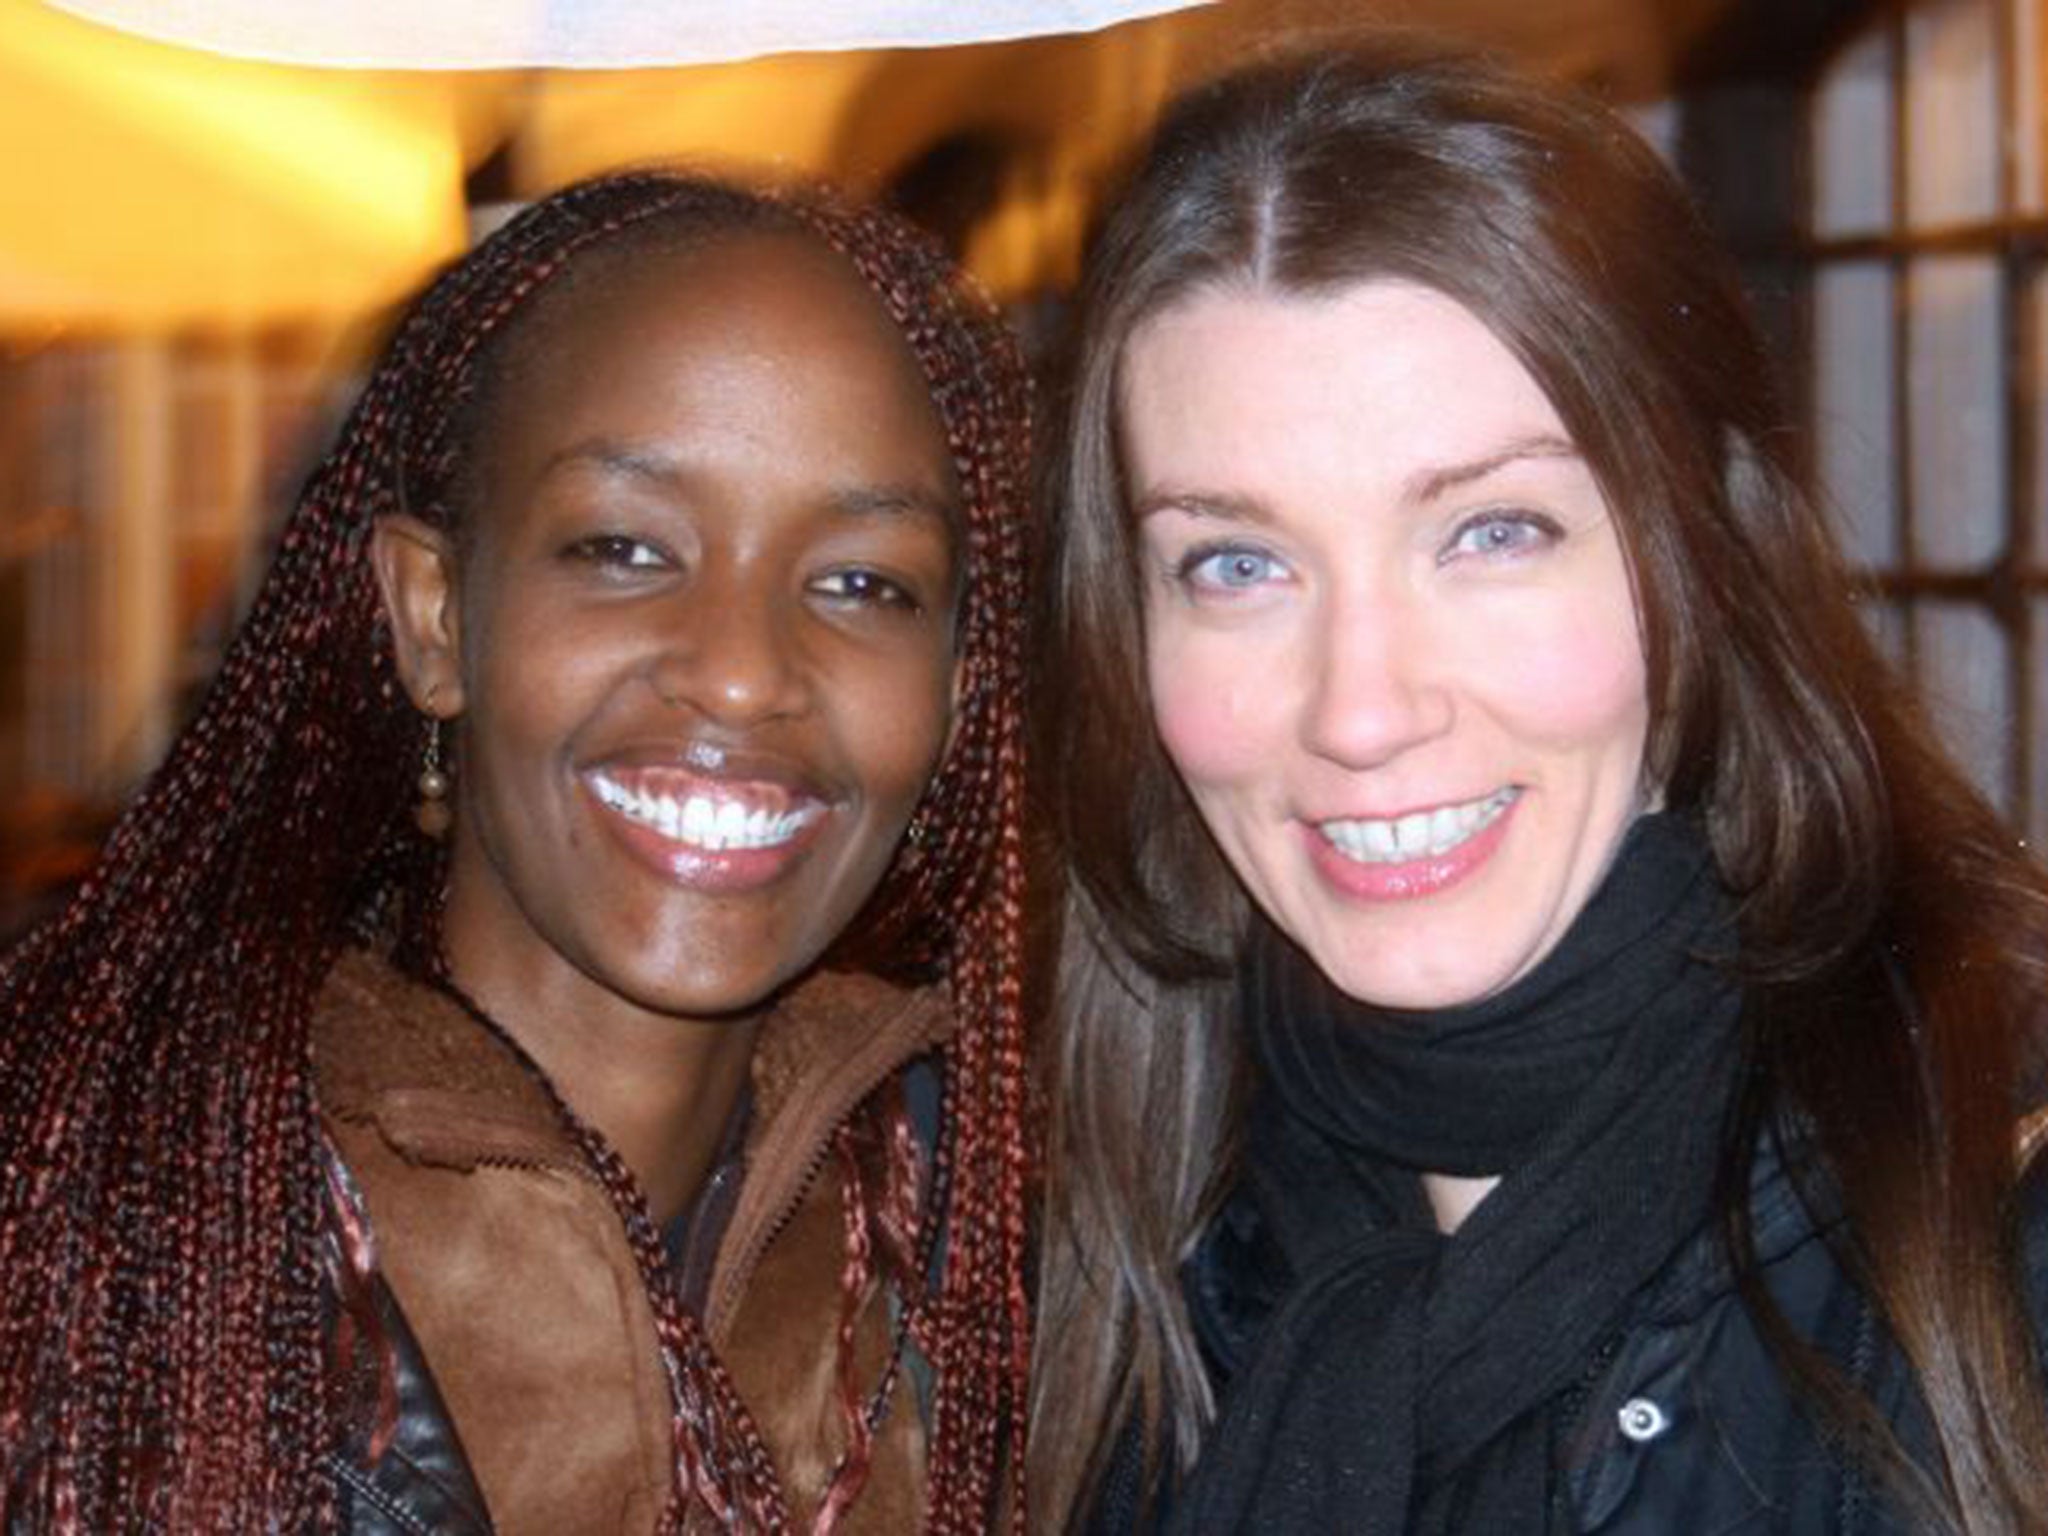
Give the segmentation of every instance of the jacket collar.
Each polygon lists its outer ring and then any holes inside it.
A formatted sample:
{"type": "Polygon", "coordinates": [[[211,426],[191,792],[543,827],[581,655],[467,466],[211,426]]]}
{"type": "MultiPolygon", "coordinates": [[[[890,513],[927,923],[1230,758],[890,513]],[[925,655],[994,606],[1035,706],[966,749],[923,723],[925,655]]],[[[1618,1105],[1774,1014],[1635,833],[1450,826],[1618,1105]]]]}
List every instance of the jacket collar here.
{"type": "MultiPolygon", "coordinates": [[[[508,1048],[481,1027],[453,999],[396,971],[386,960],[365,950],[348,950],[338,959],[316,1003],[312,1028],[315,1074],[322,1111],[341,1121],[374,1125],[385,1142],[412,1163],[464,1170],[484,1165],[559,1170],[594,1179],[540,1084],[508,1048]]],[[[872,976],[822,971],[786,993],[759,1026],[752,1065],[753,1110],[746,1143],[746,1175],[714,1272],[707,1319],[715,1336],[730,1315],[751,1268],[822,1166],[834,1129],[897,1068],[948,1038],[953,1019],[939,989],[904,990],[872,976]]]]}

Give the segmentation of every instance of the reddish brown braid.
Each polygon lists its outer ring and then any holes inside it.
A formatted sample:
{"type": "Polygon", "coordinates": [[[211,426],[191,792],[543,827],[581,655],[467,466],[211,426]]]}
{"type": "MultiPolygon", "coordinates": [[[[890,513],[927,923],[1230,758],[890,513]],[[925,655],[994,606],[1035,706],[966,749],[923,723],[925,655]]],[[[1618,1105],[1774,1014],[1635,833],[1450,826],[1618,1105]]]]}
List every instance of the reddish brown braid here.
{"type": "MultiPolygon", "coordinates": [[[[852,1126],[841,1126],[834,1135],[834,1150],[840,1164],[846,1244],[841,1311],[835,1344],[835,1369],[843,1421],[847,1428],[847,1446],[829,1478],[813,1529],[813,1536],[831,1536],[865,1483],[870,1463],[874,1419],[863,1397],[856,1352],[859,1306],[872,1275],[872,1230],[858,1136],[852,1126]]],[[[896,1377],[897,1360],[892,1358],[879,1386],[877,1407],[896,1377]]]]}
{"type": "Polygon", "coordinates": [[[925,856],[899,862],[876,898],[879,921],[861,926],[860,951],[878,965],[945,961],[961,1026],[946,1053],[946,1106],[932,1204],[943,1207],[944,1274],[911,1321],[935,1371],[928,1529],[936,1533],[988,1531],[1004,1498],[1014,1525],[1024,1526],[1023,1448],[1031,1310],[1025,1287],[1027,1195],[1035,1167],[1022,985],[1025,913],[1023,616],[1028,606],[1027,527],[1012,510],[1028,503],[1028,389],[1011,339],[982,300],[946,279],[947,264],[929,245],[901,240],[897,221],[875,210],[805,215],[866,277],[917,352],[947,431],[966,502],[969,580],[960,618],[961,718],[955,742],[917,814],[925,856]]]}
{"type": "Polygon", "coordinates": [[[670,1278],[662,1241],[643,1190],[615,1149],[568,1105],[529,1054],[443,971],[434,979],[520,1062],[552,1104],[562,1125],[580,1149],[619,1215],[651,1304],[674,1407],[672,1430],[679,1476],[657,1526],[662,1536],[680,1532],[692,1501],[724,1529],[775,1532],[786,1530],[786,1512],[771,1460],[755,1425],[695,1316],[682,1306],[670,1278]]]}
{"type": "MultiPolygon", "coordinates": [[[[954,745],[918,812],[919,848],[888,876],[847,955],[882,969],[947,975],[960,1024],[945,1053],[946,1111],[922,1247],[945,1256],[938,1283],[912,1311],[935,1372],[928,1526],[943,1533],[985,1530],[1004,1491],[1019,1498],[1028,1317],[1022,1281],[1026,1189],[1033,1162],[1023,1075],[1021,757],[1027,391],[1009,338],[933,249],[889,218],[650,173],[587,182],[538,204],[441,277],[412,309],[286,526],[273,566],[198,715],[113,832],[100,864],[70,906],[0,966],[0,1408],[0,1522],[65,1532],[157,1528],[245,1531],[332,1526],[335,1494],[319,1463],[339,1434],[323,1361],[325,1200],[308,1026],[315,996],[342,945],[381,933],[419,968],[437,951],[442,855],[408,825],[421,726],[397,689],[365,549],[374,518],[399,511],[452,527],[472,407],[501,337],[551,277],[636,228],[806,227],[857,266],[916,350],[952,446],[966,510],[962,715],[954,745]]],[[[740,1524],[772,1529],[779,1501],[764,1452],[718,1363],[655,1285],[666,1354],[679,1365],[675,1436],[693,1493],[740,1524]]],[[[638,1251],[647,1248],[630,1175],[589,1146],[638,1251]]],[[[847,1262],[849,1291],[867,1284],[865,1246],[847,1262]]],[[[902,1204],[885,1189],[865,1209],[902,1204]]]]}

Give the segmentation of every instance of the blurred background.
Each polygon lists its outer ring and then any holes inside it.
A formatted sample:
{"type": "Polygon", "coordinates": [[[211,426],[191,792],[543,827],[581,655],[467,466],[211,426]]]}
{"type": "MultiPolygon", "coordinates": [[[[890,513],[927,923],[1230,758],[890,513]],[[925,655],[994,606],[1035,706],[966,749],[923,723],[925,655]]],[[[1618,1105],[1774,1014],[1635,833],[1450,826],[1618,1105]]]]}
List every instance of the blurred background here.
{"type": "Polygon", "coordinates": [[[2048,238],[2048,0],[1373,0],[1230,0],[1085,34],[956,47],[806,54],[660,70],[361,71],[259,63],[141,39],[27,0],[0,2],[0,936],[16,931],[77,875],[117,806],[155,762],[206,678],[260,571],[268,540],[401,299],[511,205],[589,172],[654,159],[763,164],[894,201],[953,243],[1041,353],[1058,326],[1088,224],[1117,164],[1179,82],[1292,33],[1373,22],[1422,25],[1590,87],[1618,104],[1686,177],[1736,250],[1810,427],[1809,443],[1885,637],[1925,686],[1951,738],[2023,836],[2048,835],[2048,328],[2042,317],[2048,238]]]}

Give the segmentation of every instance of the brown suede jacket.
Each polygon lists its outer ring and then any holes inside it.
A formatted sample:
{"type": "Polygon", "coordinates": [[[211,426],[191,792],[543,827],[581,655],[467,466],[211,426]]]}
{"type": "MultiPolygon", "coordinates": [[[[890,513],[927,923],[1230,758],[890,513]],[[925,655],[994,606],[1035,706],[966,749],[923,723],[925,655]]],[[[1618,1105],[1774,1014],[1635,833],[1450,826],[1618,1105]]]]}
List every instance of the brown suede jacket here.
{"type": "MultiPolygon", "coordinates": [[[[375,957],[354,951],[338,963],[315,1010],[315,1074],[323,1121],[370,1219],[379,1276],[403,1317],[392,1331],[426,1359],[400,1381],[401,1422],[441,1433],[406,1435],[372,1458],[358,1435],[336,1470],[355,1531],[628,1534],[653,1530],[673,1480],[670,1400],[648,1300],[619,1218],[538,1086],[505,1047],[445,996],[408,981],[375,957]]],[[[764,1021],[757,1040],[742,1180],[711,1271],[704,1316],[714,1344],[769,1445],[798,1530],[806,1526],[845,1441],[835,1368],[844,1236],[839,1179],[821,1175],[834,1129],[901,1065],[944,1039],[951,1017],[935,993],[908,993],[871,978],[831,974],[803,985],[764,1021]]],[[[870,1477],[840,1530],[883,1534],[916,1530],[922,1513],[924,1432],[907,1385],[875,1437],[870,1477]]],[[[864,1382],[877,1380],[890,1343],[889,1302],[877,1286],[863,1302],[857,1346],[864,1382]]]]}

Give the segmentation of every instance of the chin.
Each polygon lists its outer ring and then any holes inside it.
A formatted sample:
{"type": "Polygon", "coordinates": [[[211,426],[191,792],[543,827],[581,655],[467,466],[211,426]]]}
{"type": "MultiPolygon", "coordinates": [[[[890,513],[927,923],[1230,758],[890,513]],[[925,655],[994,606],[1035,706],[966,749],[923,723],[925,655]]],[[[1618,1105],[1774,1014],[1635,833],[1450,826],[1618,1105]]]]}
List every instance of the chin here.
{"type": "Polygon", "coordinates": [[[640,958],[619,967],[591,966],[592,980],[639,1009],[681,1020],[742,1021],[767,1005],[801,970],[784,969],[735,971],[714,965],[693,965],[686,954],[677,958],[677,946],[659,952],[675,958],[656,969],[643,963],[640,958]]]}
{"type": "Polygon", "coordinates": [[[1410,962],[1396,968],[1383,966],[1344,966],[1333,968],[1316,961],[1326,978],[1344,995],[1369,1006],[1405,1012],[1427,1012],[1463,1006],[1484,1000],[1515,982],[1530,966],[1514,957],[1457,955],[1441,966],[1418,963],[1411,951],[1410,962]]]}

